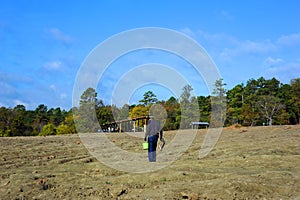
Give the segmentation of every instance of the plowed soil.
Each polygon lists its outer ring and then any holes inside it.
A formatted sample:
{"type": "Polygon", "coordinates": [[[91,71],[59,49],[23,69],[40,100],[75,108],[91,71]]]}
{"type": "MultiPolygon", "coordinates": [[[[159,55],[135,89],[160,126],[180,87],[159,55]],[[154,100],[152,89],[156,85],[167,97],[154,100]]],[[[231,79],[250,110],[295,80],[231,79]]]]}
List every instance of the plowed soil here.
{"type": "MultiPolygon", "coordinates": [[[[244,127],[238,128],[232,127],[224,128],[222,134],[215,147],[204,159],[198,159],[199,151],[201,144],[206,133],[205,129],[199,130],[195,139],[190,147],[179,159],[169,166],[158,171],[147,173],[128,173],[109,168],[90,155],[82,143],[78,135],[74,135],[39,137],[26,137],[0,138],[0,199],[112,199],[300,199],[300,126],[274,126],[272,127],[244,127]]],[[[147,160],[147,151],[141,150],[142,139],[118,133],[111,133],[108,137],[120,147],[135,152],[144,153],[147,160]]],[[[175,132],[166,132],[165,136],[167,143],[174,137],[175,132]]]]}

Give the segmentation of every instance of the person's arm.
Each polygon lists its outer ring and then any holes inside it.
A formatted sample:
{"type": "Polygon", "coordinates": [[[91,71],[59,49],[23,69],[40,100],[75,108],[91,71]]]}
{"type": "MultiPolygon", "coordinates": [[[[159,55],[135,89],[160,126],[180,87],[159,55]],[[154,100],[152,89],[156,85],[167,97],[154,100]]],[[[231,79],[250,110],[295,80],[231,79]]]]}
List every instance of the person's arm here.
{"type": "Polygon", "coordinates": [[[163,130],[160,130],[159,137],[161,141],[163,138],[163,130]]]}
{"type": "Polygon", "coordinates": [[[159,136],[160,140],[162,140],[163,135],[163,131],[161,125],[159,121],[158,120],[156,125],[157,127],[158,132],[157,130],[157,132],[159,136]]]}
{"type": "Polygon", "coordinates": [[[147,141],[148,131],[146,131],[144,139],[144,141],[147,141]]]}
{"type": "Polygon", "coordinates": [[[149,134],[149,122],[146,127],[145,138],[144,136],[144,141],[147,141],[147,137],[149,134]]]}

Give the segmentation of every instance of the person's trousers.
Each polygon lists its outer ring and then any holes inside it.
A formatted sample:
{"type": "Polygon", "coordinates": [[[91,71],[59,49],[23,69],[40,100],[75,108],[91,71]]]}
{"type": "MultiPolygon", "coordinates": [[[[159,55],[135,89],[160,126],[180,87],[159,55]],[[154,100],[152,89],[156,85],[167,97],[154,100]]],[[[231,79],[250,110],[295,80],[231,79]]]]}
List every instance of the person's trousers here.
{"type": "Polygon", "coordinates": [[[152,135],[154,136],[149,136],[148,139],[149,146],[148,151],[148,158],[150,162],[156,162],[156,152],[157,144],[159,136],[157,135],[152,135]]]}

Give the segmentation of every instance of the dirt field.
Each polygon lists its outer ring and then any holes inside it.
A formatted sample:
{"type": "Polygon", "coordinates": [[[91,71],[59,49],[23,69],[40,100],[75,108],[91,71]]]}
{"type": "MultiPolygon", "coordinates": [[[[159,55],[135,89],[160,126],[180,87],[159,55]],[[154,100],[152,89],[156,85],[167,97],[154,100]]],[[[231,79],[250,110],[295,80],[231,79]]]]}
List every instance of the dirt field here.
{"type": "MultiPolygon", "coordinates": [[[[135,174],[118,171],[110,168],[99,162],[89,154],[83,145],[78,135],[39,137],[0,138],[0,199],[300,199],[300,126],[276,126],[270,127],[236,128],[232,127],[224,129],[220,138],[213,151],[203,159],[198,159],[199,150],[205,134],[205,128],[199,131],[192,145],[179,159],[169,166],[156,172],[135,174]]],[[[122,148],[145,154],[147,160],[147,152],[142,150],[141,146],[142,140],[133,137],[116,134],[112,134],[108,137],[122,148]]],[[[166,132],[165,136],[167,143],[174,136],[174,132],[166,132]]]]}

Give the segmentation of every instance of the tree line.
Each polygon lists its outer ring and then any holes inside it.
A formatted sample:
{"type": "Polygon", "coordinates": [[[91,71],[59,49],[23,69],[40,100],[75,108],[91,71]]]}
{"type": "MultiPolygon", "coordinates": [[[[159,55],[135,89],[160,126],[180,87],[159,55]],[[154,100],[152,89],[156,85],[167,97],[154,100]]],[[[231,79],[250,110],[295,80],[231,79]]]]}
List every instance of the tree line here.
{"type": "Polygon", "coordinates": [[[233,124],[239,124],[243,126],[249,126],[299,124],[300,116],[300,78],[292,79],[290,84],[283,84],[275,78],[267,79],[260,77],[261,78],[248,80],[246,84],[239,84],[229,90],[224,89],[226,85],[222,79],[216,81],[214,90],[211,96],[192,96],[191,93],[193,89],[189,84],[182,89],[182,94],[178,99],[171,97],[167,100],[158,100],[155,94],[151,91],[145,92],[142,98],[137,105],[130,105],[126,104],[119,108],[115,105],[105,105],[102,100],[97,98],[97,92],[92,88],[86,89],[82,94],[79,106],[73,108],[68,111],[57,108],[52,108],[48,109],[46,105],[42,104],[38,106],[35,110],[26,110],[25,105],[18,105],[13,108],[0,107],[0,136],[26,136],[68,134],[79,132],[94,132],[99,126],[104,126],[114,121],[150,115],[149,114],[153,105],[160,105],[165,109],[157,109],[158,115],[164,115],[164,130],[175,130],[179,128],[190,128],[190,121],[198,121],[209,122],[211,126],[215,127],[224,125],[229,126],[233,124]]]}
{"type": "Polygon", "coordinates": [[[34,110],[26,110],[25,105],[18,105],[13,108],[0,107],[0,136],[25,136],[48,135],[63,134],[74,133],[76,132],[74,124],[71,110],[69,111],[62,110],[58,107],[59,108],[52,108],[48,109],[46,105],[41,104],[34,110]]]}

